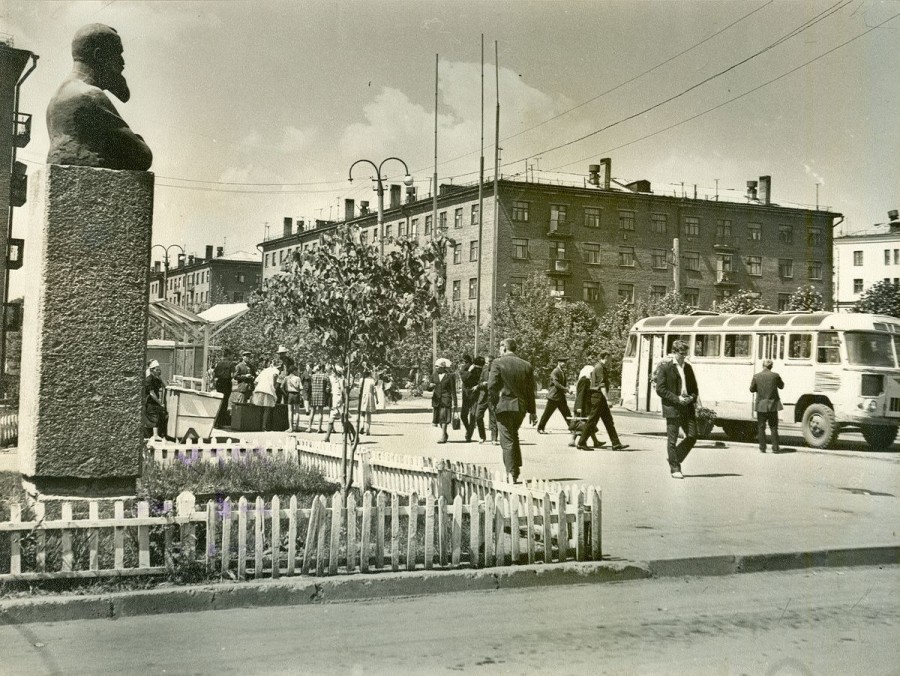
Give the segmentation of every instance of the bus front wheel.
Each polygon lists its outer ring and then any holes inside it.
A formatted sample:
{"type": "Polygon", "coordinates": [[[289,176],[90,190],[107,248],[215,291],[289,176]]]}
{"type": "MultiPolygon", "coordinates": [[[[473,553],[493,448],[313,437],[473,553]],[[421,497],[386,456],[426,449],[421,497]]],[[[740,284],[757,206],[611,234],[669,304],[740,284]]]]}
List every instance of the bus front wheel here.
{"type": "Polygon", "coordinates": [[[821,449],[831,448],[836,440],[839,432],[839,426],[835,419],[834,411],[829,406],[819,403],[815,403],[808,406],[804,412],[802,422],[802,431],[806,444],[811,447],[821,449]]]}
{"type": "Polygon", "coordinates": [[[865,425],[860,428],[866,441],[873,450],[884,450],[890,447],[896,438],[899,427],[887,425],[865,425]]]}

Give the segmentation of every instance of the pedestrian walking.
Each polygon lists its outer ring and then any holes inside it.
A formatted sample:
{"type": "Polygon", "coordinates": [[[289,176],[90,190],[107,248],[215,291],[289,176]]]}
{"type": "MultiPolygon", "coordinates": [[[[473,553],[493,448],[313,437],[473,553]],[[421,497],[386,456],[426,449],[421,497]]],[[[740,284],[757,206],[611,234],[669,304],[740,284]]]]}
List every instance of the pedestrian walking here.
{"type": "Polygon", "coordinates": [[[452,364],[447,358],[439,358],[435,363],[435,370],[431,378],[430,386],[432,390],[433,424],[440,427],[443,434],[437,443],[442,444],[447,443],[449,437],[447,427],[452,421],[457,409],[456,375],[451,371],[452,364]]]}
{"type": "Polygon", "coordinates": [[[576,446],[579,450],[591,450],[587,445],[588,436],[597,431],[597,424],[601,419],[612,444],[612,450],[619,451],[627,449],[629,445],[621,443],[616,430],[615,425],[608,403],[609,379],[607,366],[608,352],[602,351],[599,356],[599,360],[594,366],[591,376],[589,387],[590,414],[581,433],[576,446]]]}
{"type": "Polygon", "coordinates": [[[465,430],[465,442],[471,442],[476,426],[475,416],[479,394],[478,389],[481,373],[481,367],[476,364],[470,355],[464,353],[460,374],[462,394],[461,417],[465,430]]]}
{"type": "MultiPolygon", "coordinates": [[[[576,447],[578,438],[583,430],[591,413],[590,396],[590,390],[591,376],[594,370],[594,364],[587,364],[579,373],[576,385],[575,408],[573,421],[570,427],[572,431],[572,439],[568,446],[576,447]]],[[[596,435],[596,427],[589,432],[595,448],[599,448],[606,445],[605,441],[599,440],[596,435]]]]}
{"type": "Polygon", "coordinates": [[[319,414],[318,434],[324,433],[323,427],[324,417],[324,409],[329,402],[331,394],[330,389],[330,382],[321,365],[319,364],[314,364],[310,378],[308,402],[309,401],[310,416],[308,426],[305,432],[312,432],[316,414],[319,414]]]}
{"type": "Polygon", "coordinates": [[[759,449],[761,453],[766,453],[766,424],[768,424],[772,437],[772,452],[776,454],[780,452],[778,425],[778,413],[783,407],[778,390],[784,388],[784,382],[777,372],[772,371],[773,363],[772,359],[764,359],[763,364],[763,369],[752,377],[749,391],[756,394],[756,402],[757,426],[759,449]]]}
{"type": "Polygon", "coordinates": [[[498,431],[495,408],[491,402],[487,387],[490,365],[494,359],[493,355],[489,355],[486,359],[480,356],[475,358],[475,363],[481,366],[481,374],[478,386],[478,400],[476,405],[475,420],[479,436],[479,444],[487,443],[484,415],[488,413],[488,426],[491,436],[490,443],[498,444],[498,431]]]}
{"type": "Polygon", "coordinates": [[[263,367],[255,379],[255,387],[252,398],[252,403],[256,406],[263,408],[262,417],[262,431],[270,431],[273,411],[276,404],[278,386],[277,381],[279,369],[275,364],[275,360],[267,358],[261,363],[263,367]]]}
{"type": "Polygon", "coordinates": [[[567,357],[557,357],[556,366],[550,373],[550,383],[547,393],[547,402],[543,413],[537,426],[538,434],[546,434],[545,427],[553,413],[558,409],[563,416],[567,427],[569,427],[571,415],[567,402],[568,388],[565,367],[568,361],[567,357]]]}
{"type": "Polygon", "coordinates": [[[215,390],[223,395],[219,406],[214,423],[214,427],[221,429],[230,425],[229,407],[232,391],[232,376],[234,368],[234,363],[230,359],[223,357],[216,364],[213,370],[213,385],[215,390]]]}
{"type": "Polygon", "coordinates": [[[167,438],[167,430],[168,414],[165,404],[165,386],[161,377],[162,370],[158,360],[153,360],[148,364],[144,384],[144,439],[155,435],[162,438],[167,438]]]}
{"type": "Polygon", "coordinates": [[[329,412],[329,423],[324,441],[329,443],[331,434],[335,431],[335,422],[339,419],[344,423],[344,416],[343,418],[345,399],[347,394],[343,376],[343,369],[340,365],[334,364],[329,367],[329,381],[331,398],[329,412]]]}
{"type": "Polygon", "coordinates": [[[535,385],[533,368],[531,364],[515,355],[517,345],[515,339],[507,338],[500,342],[500,356],[491,363],[488,380],[488,392],[496,408],[496,413],[500,444],[502,449],[505,468],[514,483],[518,483],[522,462],[519,434],[519,429],[527,413],[532,424],[536,424],[535,385]]]}
{"type": "Polygon", "coordinates": [[[300,376],[297,372],[296,366],[292,365],[288,369],[284,384],[284,390],[286,394],[289,411],[289,426],[288,431],[294,432],[299,431],[301,416],[303,407],[302,381],[300,376]]]}
{"type": "Polygon", "coordinates": [[[378,408],[379,402],[382,401],[379,397],[377,383],[374,370],[370,369],[366,373],[361,385],[361,397],[360,408],[363,421],[360,425],[360,434],[366,434],[371,435],[372,415],[378,408]]]}
{"type": "Polygon", "coordinates": [[[662,399],[663,415],[666,419],[667,431],[667,457],[672,478],[683,479],[681,464],[690,452],[697,440],[696,407],[699,391],[696,379],[691,365],[685,361],[688,350],[688,343],[677,339],[672,345],[673,359],[661,364],[656,372],[655,381],[656,392],[662,399]],[[685,439],[677,443],[680,428],[685,432],[685,439]]]}

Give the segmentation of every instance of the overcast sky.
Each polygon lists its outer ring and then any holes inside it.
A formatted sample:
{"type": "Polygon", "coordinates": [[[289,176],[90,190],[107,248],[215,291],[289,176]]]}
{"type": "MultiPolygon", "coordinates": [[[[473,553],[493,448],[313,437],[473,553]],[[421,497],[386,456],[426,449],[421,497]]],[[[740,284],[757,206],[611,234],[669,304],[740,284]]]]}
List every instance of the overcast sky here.
{"type": "MultiPolygon", "coordinates": [[[[33,170],[46,159],[47,142],[44,116],[48,100],[71,68],[70,41],[84,23],[101,22],[116,28],[122,37],[131,101],[114,105],[153,150],[156,179],[154,243],[181,244],[201,255],[205,244],[253,251],[268,226],[278,236],[283,218],[340,218],[344,198],[376,202],[367,168],[358,166],[351,185],[346,177],[353,160],[399,156],[410,165],[421,195],[427,194],[433,169],[435,54],[440,55],[439,182],[465,183],[477,178],[480,137],[480,40],[485,40],[485,165],[492,168],[495,106],[494,40],[499,44],[502,175],[522,174],[527,161],[538,169],[581,174],[601,157],[611,156],[613,177],[624,182],[648,178],[657,192],[712,193],[742,195],[749,179],[772,175],[772,200],[785,205],[814,207],[818,182],[820,206],[845,214],[847,231],[887,220],[886,211],[900,207],[900,17],[900,2],[875,0],[821,1],[810,0],[577,2],[566,0],[533,2],[453,1],[268,2],[259,0],[66,2],[1,0],[0,32],[14,36],[14,46],[40,55],[37,69],[23,85],[20,110],[35,114],[32,143],[18,154],[33,170]]],[[[400,164],[387,163],[388,182],[402,180],[400,164]]],[[[26,234],[19,218],[15,235],[26,234]]]]}

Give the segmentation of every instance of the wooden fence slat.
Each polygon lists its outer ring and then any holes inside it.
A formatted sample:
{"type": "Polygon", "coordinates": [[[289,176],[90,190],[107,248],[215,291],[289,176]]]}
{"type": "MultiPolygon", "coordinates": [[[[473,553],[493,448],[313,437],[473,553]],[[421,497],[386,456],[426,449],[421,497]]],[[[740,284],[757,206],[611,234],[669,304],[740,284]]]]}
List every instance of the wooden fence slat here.
{"type": "Polygon", "coordinates": [[[409,497],[409,511],[408,530],[406,560],[406,566],[407,570],[414,570],[416,565],[417,551],[418,517],[418,495],[414,490],[409,497]]]}
{"type": "Polygon", "coordinates": [[[318,498],[320,503],[318,530],[316,558],[316,575],[320,577],[324,575],[325,569],[326,537],[327,533],[326,525],[328,517],[327,511],[327,502],[325,496],[321,494],[318,498]]]}
{"type": "Polygon", "coordinates": [[[567,512],[566,507],[567,500],[565,492],[561,491],[558,495],[558,520],[557,529],[558,551],[558,560],[560,563],[565,562],[568,558],[568,545],[569,541],[567,512]]]}
{"type": "Polygon", "coordinates": [[[262,576],[262,572],[264,567],[264,542],[265,520],[265,507],[263,498],[259,496],[255,500],[254,519],[254,578],[258,579],[262,576]]]}
{"type": "Polygon", "coordinates": [[[340,491],[336,491],[332,499],[331,524],[330,553],[329,562],[329,575],[336,575],[338,571],[340,547],[340,538],[343,527],[343,499],[340,491]]]}
{"type": "Polygon", "coordinates": [[[238,569],[237,573],[238,579],[242,580],[246,578],[247,547],[247,538],[248,504],[246,497],[242,496],[239,500],[238,507],[238,569]]]}
{"type": "MultiPolygon", "coordinates": [[[[17,575],[21,573],[21,531],[11,531],[10,548],[10,573],[17,575]]],[[[21,523],[21,506],[18,502],[9,504],[10,514],[10,523],[21,523]]]]}
{"type": "Polygon", "coordinates": [[[495,505],[493,496],[489,494],[484,497],[484,566],[490,567],[495,565],[494,533],[495,521],[495,505]]]}
{"type": "Polygon", "coordinates": [[[319,521],[319,517],[320,503],[317,497],[313,497],[310,513],[309,522],[307,526],[307,533],[304,545],[304,552],[301,573],[304,575],[308,574],[312,567],[313,563],[313,553],[315,549],[314,543],[317,537],[317,532],[319,521]]]}
{"type": "Polygon", "coordinates": [[[498,496],[495,501],[495,526],[494,530],[495,536],[495,550],[496,566],[505,566],[505,549],[504,545],[505,539],[505,523],[508,510],[508,502],[505,496],[498,496]]]}
{"type": "Polygon", "coordinates": [[[281,573],[280,569],[281,549],[281,519],[280,498],[276,494],[271,501],[271,524],[270,528],[271,534],[271,562],[272,570],[271,574],[272,578],[279,578],[281,573]]]}
{"type": "Polygon", "coordinates": [[[296,557],[296,550],[298,527],[298,503],[296,495],[292,495],[289,502],[288,513],[288,535],[287,562],[286,575],[291,576],[295,575],[296,557]]]}
{"type": "Polygon", "coordinates": [[[469,504],[470,544],[470,564],[475,568],[479,567],[480,563],[480,558],[479,554],[480,550],[480,516],[479,499],[477,495],[473,494],[470,499],[469,504]]]}
{"type": "Polygon", "coordinates": [[[360,572],[367,573],[369,569],[369,557],[371,530],[372,508],[372,496],[371,492],[367,490],[363,495],[361,532],[360,549],[360,572]]]}
{"type": "MultiPolygon", "coordinates": [[[[149,568],[151,564],[150,559],[150,526],[137,526],[138,542],[138,568],[149,568]]],[[[150,513],[149,504],[147,501],[140,501],[137,505],[137,514],[138,518],[149,517],[150,513]]]]}
{"type": "Polygon", "coordinates": [[[526,543],[528,564],[533,564],[535,561],[535,530],[534,507],[534,498],[529,494],[526,498],[526,520],[527,534],[526,543]]]}
{"type": "Polygon", "coordinates": [[[549,494],[545,492],[542,499],[543,517],[543,527],[544,555],[543,560],[546,564],[552,562],[552,538],[551,515],[551,502],[549,494]]]}
{"type": "Polygon", "coordinates": [[[510,561],[511,565],[517,565],[519,562],[520,534],[519,511],[519,496],[511,495],[508,503],[510,526],[510,561]]]}
{"type": "Polygon", "coordinates": [[[399,497],[397,493],[391,495],[391,569],[396,572],[399,568],[399,501],[399,497]]]}
{"type": "Polygon", "coordinates": [[[575,542],[575,556],[577,561],[585,561],[585,505],[584,500],[585,496],[583,490],[580,490],[576,497],[576,509],[575,532],[574,536],[575,542]]]}
{"type": "MultiPolygon", "coordinates": [[[[39,525],[36,531],[36,571],[42,573],[46,571],[46,531],[39,525]]],[[[46,508],[44,502],[37,502],[32,506],[36,521],[40,524],[44,520],[46,508]]]]}
{"type": "MultiPolygon", "coordinates": [[[[125,526],[116,526],[114,529],[114,569],[119,570],[124,569],[124,542],[125,526]]],[[[118,499],[114,504],[114,518],[118,521],[124,520],[124,502],[118,499]]],[[[62,513],[63,519],[67,518],[66,517],[65,505],[69,503],[64,503],[62,513]]],[[[69,517],[71,517],[71,506],[69,506],[69,517]]],[[[66,570],[64,561],[63,570],[66,570]]]]}
{"type": "Polygon", "coordinates": [[[424,566],[427,571],[433,568],[434,550],[434,526],[435,522],[434,513],[434,497],[429,493],[426,497],[425,506],[424,557],[424,566]]]}
{"type": "MultiPolygon", "coordinates": [[[[171,522],[164,527],[164,557],[165,565],[171,569],[173,565],[173,536],[174,524],[171,522]]],[[[163,504],[163,512],[166,517],[170,519],[174,516],[174,509],[172,500],[166,500],[163,504]]]]}
{"type": "Polygon", "coordinates": [[[591,487],[591,560],[598,561],[602,560],[602,536],[601,538],[602,514],[602,495],[600,489],[591,487]]]}
{"type": "Polygon", "coordinates": [[[451,546],[452,550],[451,559],[451,567],[456,568],[460,565],[461,551],[462,528],[463,508],[463,501],[462,496],[458,495],[454,498],[452,509],[451,529],[451,546]]]}
{"type": "MultiPolygon", "coordinates": [[[[99,570],[99,529],[94,528],[90,530],[88,535],[89,551],[89,570],[94,571],[99,570]]],[[[91,500],[88,505],[89,511],[89,520],[99,520],[99,505],[95,500],[91,500]]]]}
{"type": "Polygon", "coordinates": [[[226,498],[222,503],[221,514],[222,525],[221,556],[221,573],[223,577],[227,575],[230,569],[231,549],[232,511],[232,504],[230,498],[226,498]]]}
{"type": "Polygon", "coordinates": [[[346,565],[347,572],[355,572],[356,566],[357,531],[356,526],[356,501],[354,493],[349,493],[347,498],[346,515],[347,524],[346,565]]]}
{"type": "Polygon", "coordinates": [[[445,496],[440,496],[437,501],[437,529],[439,566],[444,567],[447,565],[448,548],[448,533],[447,504],[445,496]]]}
{"type": "Polygon", "coordinates": [[[376,500],[376,536],[375,565],[377,570],[381,570],[384,564],[385,534],[385,506],[386,498],[384,492],[378,492],[376,500]]]}
{"type": "MultiPolygon", "coordinates": [[[[182,523],[180,531],[182,551],[184,556],[187,561],[193,561],[196,557],[196,529],[194,523],[182,523]]],[[[196,498],[190,491],[183,491],[176,498],[176,512],[178,516],[186,517],[192,515],[196,504],[196,498]]]]}

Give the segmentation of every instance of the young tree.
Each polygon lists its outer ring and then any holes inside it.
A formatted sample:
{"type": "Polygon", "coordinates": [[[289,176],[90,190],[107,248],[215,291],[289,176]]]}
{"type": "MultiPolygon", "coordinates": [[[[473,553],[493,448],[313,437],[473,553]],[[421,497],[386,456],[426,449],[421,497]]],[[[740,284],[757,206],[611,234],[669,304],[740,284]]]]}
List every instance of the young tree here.
{"type": "Polygon", "coordinates": [[[817,311],[824,309],[824,300],[820,292],[812,284],[807,284],[797,288],[797,290],[791,295],[788,306],[788,310],[817,311]]]}
{"type": "MultiPolygon", "coordinates": [[[[270,279],[257,300],[269,329],[306,326],[328,360],[343,367],[346,393],[350,392],[353,373],[365,365],[386,363],[390,347],[410,332],[428,327],[440,308],[439,300],[444,284],[444,257],[446,238],[432,241],[422,250],[410,241],[400,240],[380,259],[377,247],[362,243],[355,229],[345,227],[323,237],[319,247],[294,253],[284,273],[270,279]]],[[[345,397],[343,415],[342,487],[345,493],[352,485],[352,455],[348,458],[349,397],[345,397]]]]}
{"type": "Polygon", "coordinates": [[[869,287],[853,307],[853,312],[879,314],[900,318],[900,285],[883,279],[869,287]]]}

